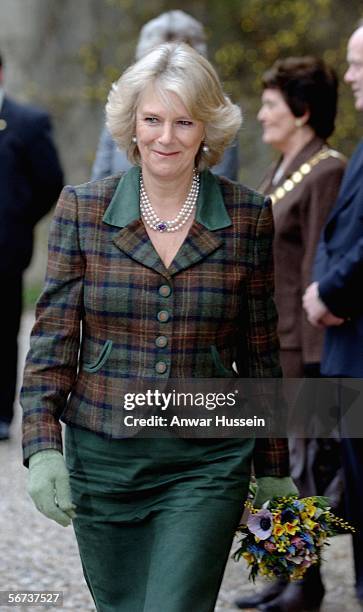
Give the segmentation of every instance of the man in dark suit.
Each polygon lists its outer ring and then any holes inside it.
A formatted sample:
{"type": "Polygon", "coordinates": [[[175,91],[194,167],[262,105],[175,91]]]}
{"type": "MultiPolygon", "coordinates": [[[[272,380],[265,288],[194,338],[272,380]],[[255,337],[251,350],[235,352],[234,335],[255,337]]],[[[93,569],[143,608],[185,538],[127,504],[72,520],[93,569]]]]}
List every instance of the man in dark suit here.
{"type": "Polygon", "coordinates": [[[2,348],[0,352],[0,370],[1,374],[0,395],[0,440],[8,439],[12,418],[16,384],[17,362],[17,341],[22,305],[22,278],[23,272],[30,262],[33,245],[33,229],[38,220],[47,213],[57,198],[63,183],[63,176],[56,150],[52,141],[50,122],[47,114],[33,107],[21,105],[4,95],[2,59],[0,55],[0,284],[2,292],[2,298],[0,302],[0,318],[2,326],[2,348]]]}
{"type": "MultiPolygon", "coordinates": [[[[347,168],[336,203],[325,226],[318,248],[315,263],[314,281],[307,290],[304,297],[304,304],[309,320],[313,325],[326,327],[324,350],[321,369],[324,376],[363,378],[363,305],[362,290],[363,268],[363,140],[354,153],[347,168]]],[[[363,440],[356,438],[342,438],[343,463],[345,475],[347,510],[348,518],[358,531],[353,538],[357,596],[363,606],[363,497],[362,493],[363,465],[363,440]]],[[[348,68],[344,80],[351,85],[355,99],[355,108],[359,111],[363,111],[363,21],[349,39],[347,56],[348,68]]]]}

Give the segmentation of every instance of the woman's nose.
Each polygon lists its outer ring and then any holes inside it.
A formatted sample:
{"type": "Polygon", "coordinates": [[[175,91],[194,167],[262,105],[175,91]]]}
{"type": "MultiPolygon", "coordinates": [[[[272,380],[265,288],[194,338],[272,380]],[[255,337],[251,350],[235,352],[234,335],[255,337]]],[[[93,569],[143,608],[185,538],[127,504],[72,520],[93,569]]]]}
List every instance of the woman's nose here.
{"type": "Polygon", "coordinates": [[[258,121],[262,121],[264,116],[264,111],[263,107],[261,107],[257,115],[257,119],[258,121]]]}
{"type": "Polygon", "coordinates": [[[171,123],[165,122],[162,127],[162,129],[159,136],[159,141],[163,143],[164,144],[166,144],[172,141],[173,137],[173,127],[171,123]]]}
{"type": "Polygon", "coordinates": [[[352,78],[352,71],[350,66],[349,66],[345,73],[343,77],[345,82],[347,83],[351,83],[353,79],[352,78]]]}

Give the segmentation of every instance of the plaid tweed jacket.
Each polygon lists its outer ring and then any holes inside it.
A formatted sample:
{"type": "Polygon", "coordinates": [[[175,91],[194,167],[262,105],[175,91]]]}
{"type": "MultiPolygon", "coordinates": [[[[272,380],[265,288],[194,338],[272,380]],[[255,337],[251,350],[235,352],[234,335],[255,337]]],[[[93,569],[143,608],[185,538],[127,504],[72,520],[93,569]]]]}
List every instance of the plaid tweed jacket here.
{"type": "MultiPolygon", "coordinates": [[[[208,378],[233,375],[232,364],[236,363],[240,377],[280,377],[276,329],[276,312],[273,300],[273,277],[272,248],[273,224],[270,204],[261,195],[227,179],[214,177],[208,170],[202,173],[195,220],[186,239],[169,268],[165,268],[147,235],[139,211],[139,168],[133,168],[125,174],[74,187],[65,187],[60,197],[50,231],[48,268],[44,291],[39,299],[21,396],[24,413],[24,462],[34,453],[49,448],[62,450],[60,420],[112,438],[112,413],[115,397],[112,390],[121,379],[163,380],[195,377],[208,378]]],[[[286,440],[258,439],[255,445],[254,463],[257,475],[288,475],[288,456],[286,440]]]]}

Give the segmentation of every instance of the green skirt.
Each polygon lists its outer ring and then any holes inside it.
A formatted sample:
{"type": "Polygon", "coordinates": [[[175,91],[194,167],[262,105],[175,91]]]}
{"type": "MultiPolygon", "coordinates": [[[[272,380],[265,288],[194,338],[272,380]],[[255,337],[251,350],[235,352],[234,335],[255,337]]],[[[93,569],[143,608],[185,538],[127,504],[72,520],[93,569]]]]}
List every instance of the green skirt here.
{"type": "Polygon", "coordinates": [[[66,430],[66,459],[71,478],[72,498],[77,507],[77,518],[73,521],[86,580],[99,612],[213,612],[233,536],[241,515],[248,488],[251,460],[254,444],[254,440],[149,439],[132,438],[121,440],[109,440],[91,432],[68,426],[66,430]]]}

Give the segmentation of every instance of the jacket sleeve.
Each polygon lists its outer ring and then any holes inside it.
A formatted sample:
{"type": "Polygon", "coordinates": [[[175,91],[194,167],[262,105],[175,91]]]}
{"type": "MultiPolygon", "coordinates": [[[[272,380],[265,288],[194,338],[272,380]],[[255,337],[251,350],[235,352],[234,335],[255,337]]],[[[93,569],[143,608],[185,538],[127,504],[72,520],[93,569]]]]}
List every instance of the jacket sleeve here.
{"type": "Polygon", "coordinates": [[[23,409],[23,444],[25,465],[31,455],[41,450],[52,449],[62,451],[61,428],[59,419],[76,378],[80,340],[80,331],[83,308],[83,288],[84,262],[79,245],[76,192],[70,187],[65,187],[61,194],[50,230],[47,273],[44,290],[38,302],[36,312],[36,321],[31,335],[30,348],[26,362],[23,385],[21,392],[21,402],[23,409]]]}
{"type": "Polygon", "coordinates": [[[59,195],[63,185],[63,174],[55,145],[52,138],[51,124],[48,115],[39,113],[35,118],[28,122],[28,127],[25,139],[26,148],[27,166],[29,180],[32,190],[32,207],[28,212],[32,226],[49,211],[55,203],[59,195]]]}
{"type": "Polygon", "coordinates": [[[327,246],[324,237],[324,228],[321,233],[319,241],[317,246],[314,260],[312,270],[312,281],[317,281],[324,276],[327,266],[328,259],[327,246]]]}
{"type": "MultiPolygon", "coordinates": [[[[320,241],[314,268],[314,279],[318,281],[320,297],[334,315],[344,318],[359,316],[363,313],[363,303],[359,289],[362,281],[363,265],[363,184],[361,183],[352,200],[348,204],[350,210],[355,210],[358,226],[356,235],[357,239],[346,245],[346,250],[340,254],[338,259],[332,257],[323,233],[320,241]]],[[[340,199],[344,198],[352,183],[353,187],[360,179],[362,172],[363,150],[363,140],[355,151],[349,163],[341,186],[340,195],[337,204],[340,209],[342,203],[340,199]]]]}
{"type": "Polygon", "coordinates": [[[362,285],[363,271],[363,236],[350,247],[337,263],[331,265],[325,275],[319,279],[319,294],[322,300],[333,314],[339,317],[347,318],[362,314],[362,301],[356,296],[360,294],[358,288],[362,285]]]}
{"type": "MultiPolygon", "coordinates": [[[[282,376],[279,360],[279,344],[277,334],[277,314],[273,298],[274,288],[274,278],[272,249],[273,233],[273,221],[270,198],[266,198],[260,212],[256,227],[254,247],[254,269],[247,283],[247,302],[248,322],[246,328],[246,354],[248,365],[248,376],[252,378],[278,378],[282,376]]],[[[256,440],[253,460],[256,476],[289,476],[289,458],[287,440],[280,438],[261,438],[256,440]]]]}

